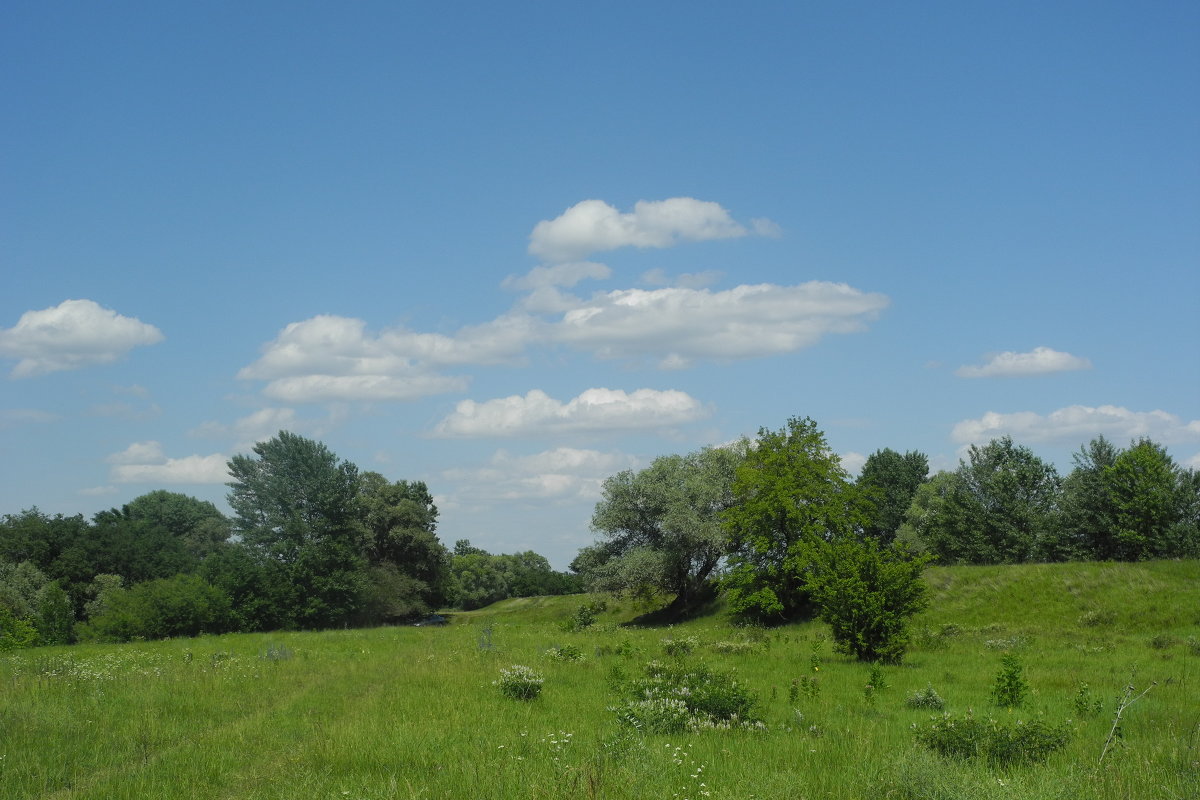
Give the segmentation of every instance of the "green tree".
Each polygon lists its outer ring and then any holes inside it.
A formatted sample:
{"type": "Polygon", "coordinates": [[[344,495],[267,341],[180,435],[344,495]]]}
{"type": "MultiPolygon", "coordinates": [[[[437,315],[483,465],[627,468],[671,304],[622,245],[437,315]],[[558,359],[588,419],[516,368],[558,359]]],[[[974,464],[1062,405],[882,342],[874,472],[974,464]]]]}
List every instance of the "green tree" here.
{"type": "Polygon", "coordinates": [[[809,610],[810,601],[805,575],[810,566],[807,546],[860,532],[867,523],[871,504],[849,477],[813,420],[791,418],[784,429],[773,431],[762,428],[737,469],[732,489],[734,502],[722,516],[733,541],[729,571],[724,582],[731,608],[737,613],[765,620],[788,621],[809,610]]]}
{"type": "Polygon", "coordinates": [[[1197,535],[1194,519],[1188,520],[1189,509],[1195,505],[1195,476],[1187,470],[1180,469],[1162,446],[1148,439],[1141,439],[1123,452],[1104,471],[1113,519],[1112,557],[1124,560],[1139,560],[1195,554],[1197,535]]]}
{"type": "Polygon", "coordinates": [[[1056,526],[1057,537],[1056,550],[1065,558],[1087,557],[1102,560],[1115,558],[1117,554],[1115,511],[1108,485],[1108,471],[1116,462],[1120,450],[1104,437],[1098,436],[1073,455],[1074,468],[1063,481],[1056,526]]]}
{"type": "Polygon", "coordinates": [[[79,627],[81,640],[128,641],[135,638],[156,639],[178,636],[194,636],[206,633],[222,633],[233,629],[233,620],[229,597],[197,576],[180,575],[170,578],[144,582],[126,589],[119,589],[109,594],[104,611],[79,627]]]}
{"type": "Polygon", "coordinates": [[[1005,436],[982,447],[971,445],[967,462],[961,462],[946,490],[940,513],[928,521],[927,533],[929,549],[944,563],[1019,563],[1041,559],[1053,529],[1060,482],[1054,467],[1044,462],[1029,449],[1015,444],[1010,437],[1005,436]]]}
{"type": "Polygon", "coordinates": [[[909,451],[902,455],[888,447],[870,455],[864,464],[857,482],[875,505],[869,522],[865,528],[865,533],[885,544],[891,543],[904,520],[916,491],[927,480],[929,468],[927,455],[917,451],[909,451]]]}
{"type": "Polygon", "coordinates": [[[933,527],[939,523],[950,488],[956,479],[955,473],[947,471],[940,471],[916,489],[903,522],[897,531],[895,543],[918,553],[927,553],[932,551],[932,542],[937,537],[933,527]]]}
{"type": "Polygon", "coordinates": [[[379,473],[367,472],[359,477],[358,514],[367,532],[366,543],[368,561],[372,564],[372,605],[377,608],[391,608],[385,620],[395,620],[394,611],[403,608],[409,609],[408,616],[422,614],[448,601],[451,589],[450,555],[435,534],[438,511],[425,483],[402,481],[390,482],[379,473]],[[378,593],[402,590],[408,595],[387,599],[378,593]]]}
{"type": "Polygon", "coordinates": [[[744,445],[732,448],[707,448],[685,455],[662,456],[640,471],[625,470],[605,480],[592,520],[592,529],[605,538],[597,551],[603,558],[590,558],[587,579],[595,590],[643,592],[649,588],[674,594],[673,608],[686,609],[711,594],[710,582],[729,548],[729,538],[721,516],[733,504],[733,476],[744,455],[744,445]]]}
{"type": "Polygon", "coordinates": [[[927,589],[921,574],[931,556],[914,556],[904,549],[881,545],[873,538],[859,539],[853,536],[844,536],[829,542],[813,541],[804,546],[805,556],[811,567],[805,574],[805,584],[821,618],[829,624],[837,648],[863,661],[899,663],[908,647],[908,620],[928,606],[927,589]]]}
{"type": "Polygon", "coordinates": [[[180,540],[187,552],[199,560],[214,551],[227,541],[231,533],[231,521],[211,503],[180,493],[158,490],[138,497],[123,507],[126,518],[155,525],[165,530],[172,536],[180,540]]]}
{"type": "Polygon", "coordinates": [[[63,645],[72,643],[75,615],[70,598],[57,582],[50,582],[42,587],[37,596],[37,616],[34,623],[38,633],[39,643],[46,645],[63,645]]]}
{"type": "Polygon", "coordinates": [[[323,444],[282,430],[275,438],[255,445],[254,456],[236,455],[229,461],[230,483],[229,503],[235,514],[234,528],[245,544],[266,560],[278,563],[295,593],[289,617],[299,627],[330,627],[346,623],[356,616],[367,587],[366,533],[358,518],[360,487],[357,466],[339,459],[323,444]]]}

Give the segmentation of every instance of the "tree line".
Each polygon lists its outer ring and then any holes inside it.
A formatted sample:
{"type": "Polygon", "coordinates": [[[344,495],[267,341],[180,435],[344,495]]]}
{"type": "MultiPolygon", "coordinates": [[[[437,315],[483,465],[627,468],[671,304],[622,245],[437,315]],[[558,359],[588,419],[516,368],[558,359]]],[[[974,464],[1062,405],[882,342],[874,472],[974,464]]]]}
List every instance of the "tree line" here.
{"type": "Polygon", "coordinates": [[[644,470],[626,470],[605,480],[591,523],[598,540],[581,551],[571,566],[592,590],[669,594],[677,612],[723,593],[730,608],[743,618],[771,624],[817,613],[829,621],[840,644],[861,657],[896,660],[903,651],[903,618],[924,607],[919,575],[924,563],[989,564],[1071,560],[1130,560],[1200,557],[1200,472],[1177,466],[1162,446],[1146,438],[1119,449],[1102,436],[1081,448],[1067,477],[1007,436],[970,449],[957,468],[930,476],[926,454],[882,449],[868,457],[858,478],[853,481],[813,420],[793,418],[780,430],[761,429],[756,437],[722,447],[660,457],[644,470]]]}
{"type": "Polygon", "coordinates": [[[78,639],[115,641],[208,633],[373,625],[415,621],[442,607],[474,608],[511,596],[570,593],[581,590],[577,576],[552,570],[547,560],[534,552],[493,555],[462,540],[450,551],[436,536],[438,510],[425,482],[393,481],[338,458],[324,444],[284,431],[229,461],[231,518],[211,503],[178,493],[158,490],[92,517],[48,515],[35,508],[0,517],[0,649],[37,644],[64,644],[78,639]]]}

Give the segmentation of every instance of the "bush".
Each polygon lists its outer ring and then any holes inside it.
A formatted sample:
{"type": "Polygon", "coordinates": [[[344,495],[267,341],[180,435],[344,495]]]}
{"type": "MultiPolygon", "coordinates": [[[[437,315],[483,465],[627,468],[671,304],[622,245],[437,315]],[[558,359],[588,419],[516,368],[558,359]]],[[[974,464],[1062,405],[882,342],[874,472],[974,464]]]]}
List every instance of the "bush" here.
{"type": "Polygon", "coordinates": [[[180,575],[172,578],[155,580],[137,584],[128,589],[118,589],[106,592],[104,610],[79,629],[81,639],[122,642],[134,639],[158,639],[176,636],[194,636],[206,633],[223,633],[234,628],[234,618],[229,597],[221,590],[195,576],[180,575]]]}
{"type": "Polygon", "coordinates": [[[578,646],[571,644],[567,644],[560,647],[551,647],[545,651],[545,656],[553,660],[574,662],[583,660],[584,656],[583,652],[578,646]]]}
{"type": "Polygon", "coordinates": [[[634,681],[625,687],[629,702],[614,708],[622,722],[658,732],[672,732],[658,728],[675,726],[680,703],[687,714],[686,725],[692,729],[708,727],[762,726],[755,714],[758,699],[729,672],[714,671],[702,665],[663,664],[652,660],[645,668],[645,677],[634,681]]]}
{"type": "Polygon", "coordinates": [[[808,555],[813,565],[806,582],[821,618],[830,624],[837,650],[854,655],[858,660],[896,664],[902,660],[908,644],[907,620],[927,607],[927,588],[922,578],[923,569],[930,559],[926,556],[915,556],[902,549],[882,547],[873,540],[861,541],[848,536],[832,543],[822,543],[809,548],[808,555]]]}
{"type": "Polygon", "coordinates": [[[0,652],[32,646],[37,642],[38,632],[32,624],[16,616],[4,605],[0,603],[0,652]]]}
{"type": "Polygon", "coordinates": [[[693,635],[683,639],[674,639],[668,638],[661,640],[664,652],[667,656],[678,657],[689,655],[695,650],[700,641],[693,635]]]}
{"type": "Polygon", "coordinates": [[[544,681],[544,677],[527,666],[519,665],[514,665],[509,668],[502,670],[500,679],[492,683],[499,686],[503,695],[512,699],[523,700],[533,700],[540,695],[544,681]]]}
{"type": "Polygon", "coordinates": [[[601,600],[584,603],[577,607],[570,618],[562,626],[569,631],[579,631],[592,626],[596,622],[598,615],[607,610],[607,603],[601,600]]]}
{"type": "Polygon", "coordinates": [[[982,758],[994,766],[1010,766],[1043,762],[1054,752],[1064,747],[1070,739],[1066,725],[1052,726],[1040,720],[1007,724],[992,719],[980,720],[969,714],[959,718],[945,714],[932,718],[928,727],[918,727],[916,733],[917,741],[942,756],[963,759],[982,758]]]}

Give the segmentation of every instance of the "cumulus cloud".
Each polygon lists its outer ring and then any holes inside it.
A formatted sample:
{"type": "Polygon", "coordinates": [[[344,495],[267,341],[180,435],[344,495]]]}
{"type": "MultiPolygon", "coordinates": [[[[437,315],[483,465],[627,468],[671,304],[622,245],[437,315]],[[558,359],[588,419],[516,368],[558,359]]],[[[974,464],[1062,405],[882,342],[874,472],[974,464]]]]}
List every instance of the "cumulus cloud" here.
{"type": "Polygon", "coordinates": [[[530,500],[563,502],[594,501],[599,498],[604,479],[618,471],[636,466],[636,459],[622,453],[562,447],[526,456],[515,456],[504,450],[497,451],[486,466],[480,468],[447,470],[443,474],[444,479],[461,484],[457,494],[465,494],[477,500],[530,500]]]}
{"type": "Polygon", "coordinates": [[[41,310],[24,312],[14,327],[0,330],[0,356],[20,359],[10,374],[15,378],[24,378],[93,365],[112,363],[135,347],[155,344],[165,338],[158,329],[135,318],[123,316],[90,300],[65,300],[57,306],[41,310]]]}
{"type": "Polygon", "coordinates": [[[792,287],[769,284],[742,285],[723,292],[679,287],[650,290],[630,289],[599,294],[565,313],[551,331],[556,340],[590,351],[602,358],[655,357],[663,367],[678,368],[695,359],[731,360],[790,352],[812,345],[828,334],[861,331],[890,302],[884,294],[862,292],[844,284],[813,281],[792,287]]]}
{"type": "Polygon", "coordinates": [[[107,460],[111,464],[110,479],[116,483],[220,484],[229,481],[226,456],[218,454],[204,456],[192,455],[181,458],[166,458],[159,441],[146,441],[133,443],[123,451],[110,455],[107,460]]]}
{"type": "Polygon", "coordinates": [[[956,375],[969,378],[996,377],[1018,377],[1040,375],[1068,371],[1090,369],[1093,364],[1087,359],[1046,347],[1036,347],[1031,352],[1021,353],[1007,351],[992,355],[988,362],[980,366],[965,365],[956,370],[956,375]]]}
{"type": "MultiPolygon", "coordinates": [[[[579,202],[554,219],[538,222],[530,236],[529,252],[549,262],[575,261],[593,253],[607,251],[629,246],[641,248],[665,248],[684,241],[699,241],[747,236],[751,231],[736,221],[718,203],[679,197],[660,201],[637,201],[632,212],[623,213],[603,201],[594,199],[579,202]]],[[[772,222],[757,219],[752,225],[756,233],[771,229],[772,222]]]]}
{"type": "Polygon", "coordinates": [[[513,313],[481,325],[464,327],[453,336],[396,329],[386,330],[377,335],[368,334],[364,320],[330,315],[322,315],[287,325],[273,341],[264,346],[261,358],[239,371],[238,378],[267,380],[264,395],[280,402],[297,403],[364,400],[371,401],[410,400],[441,393],[463,391],[468,383],[467,377],[440,375],[435,368],[449,365],[506,363],[518,358],[531,337],[534,321],[528,316],[513,313]]]}
{"type": "Polygon", "coordinates": [[[1177,416],[1161,410],[1139,412],[1112,405],[1095,407],[1073,405],[1043,415],[1028,411],[1004,414],[990,411],[978,419],[965,420],[954,425],[952,439],[962,444],[981,444],[1006,434],[1021,441],[1038,442],[1061,441],[1083,443],[1101,434],[1117,443],[1144,437],[1166,444],[1200,441],[1200,419],[1186,422],[1177,416]]]}
{"type": "Polygon", "coordinates": [[[523,396],[517,395],[480,402],[465,400],[457,404],[455,411],[437,424],[434,434],[449,437],[478,437],[548,435],[575,432],[615,431],[667,427],[700,419],[708,413],[696,399],[681,391],[642,389],[629,392],[594,387],[565,403],[535,389],[523,396]]]}

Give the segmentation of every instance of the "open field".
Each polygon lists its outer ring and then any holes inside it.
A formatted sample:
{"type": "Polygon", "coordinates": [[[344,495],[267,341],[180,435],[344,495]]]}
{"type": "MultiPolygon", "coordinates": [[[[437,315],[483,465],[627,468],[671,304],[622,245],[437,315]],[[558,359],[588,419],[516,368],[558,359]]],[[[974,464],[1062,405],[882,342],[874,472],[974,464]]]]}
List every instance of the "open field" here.
{"type": "Polygon", "coordinates": [[[457,614],[450,626],[206,637],[132,644],[39,649],[0,655],[0,798],[621,798],[1089,798],[1192,798],[1200,796],[1200,562],[930,568],[933,607],[916,621],[917,635],[904,665],[882,668],[886,686],[866,691],[871,667],[832,652],[820,622],[766,631],[734,628],[721,612],[668,629],[624,626],[639,613],[631,602],[612,603],[594,627],[569,633],[560,626],[585,597],[514,599],[477,612],[457,614]],[[648,661],[674,658],[731,670],[757,694],[765,731],[721,730],[665,735],[643,734],[617,723],[619,680],[638,676],[648,661]],[[1070,724],[1071,742],[1043,764],[1004,769],[938,757],[915,742],[913,724],[927,724],[933,711],[908,709],[906,698],[930,685],[946,700],[948,712],[1070,724]],[[1032,695],[1020,711],[996,709],[989,696],[1006,652],[1019,654],[1032,695]],[[505,698],[493,682],[511,664],[526,664],[546,676],[542,696],[527,702],[505,698]],[[1123,715],[1121,739],[1098,766],[1118,695],[1131,683],[1139,690],[1158,683],[1123,715]],[[667,657],[661,640],[697,639],[691,655],[667,657]],[[545,651],[570,644],[583,653],[580,661],[553,660],[545,651]],[[1101,711],[1082,711],[1077,701],[1082,683],[1101,711]]]}

